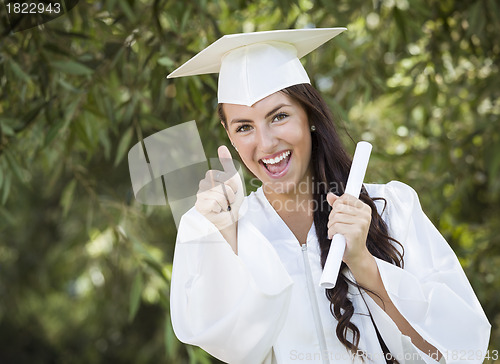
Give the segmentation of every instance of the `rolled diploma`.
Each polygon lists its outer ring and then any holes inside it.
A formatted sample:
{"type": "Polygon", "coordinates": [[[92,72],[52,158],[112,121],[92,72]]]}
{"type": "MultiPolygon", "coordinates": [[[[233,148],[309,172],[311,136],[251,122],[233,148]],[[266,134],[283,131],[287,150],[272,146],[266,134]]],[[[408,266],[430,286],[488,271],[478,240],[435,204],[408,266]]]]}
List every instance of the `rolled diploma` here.
{"type": "MultiPolygon", "coordinates": [[[[345,193],[349,194],[359,199],[361,188],[366,171],[372,147],[370,143],[362,141],[357,144],[351,167],[346,186],[345,193]]],[[[332,240],[330,248],[320,281],[320,287],[327,289],[334,288],[339,273],[340,267],[346,246],[346,242],[345,237],[341,234],[335,234],[332,240]]]]}

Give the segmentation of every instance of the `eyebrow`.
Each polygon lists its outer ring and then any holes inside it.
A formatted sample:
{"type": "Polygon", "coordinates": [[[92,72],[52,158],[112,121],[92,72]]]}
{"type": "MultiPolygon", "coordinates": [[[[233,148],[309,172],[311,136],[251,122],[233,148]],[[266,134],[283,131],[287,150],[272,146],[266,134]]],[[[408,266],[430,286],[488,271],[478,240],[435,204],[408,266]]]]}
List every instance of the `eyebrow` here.
{"type": "MultiPolygon", "coordinates": [[[[282,103],[267,113],[265,116],[266,119],[273,114],[283,107],[286,106],[292,106],[287,104],[282,103]]],[[[253,120],[245,119],[235,119],[231,120],[230,124],[237,123],[247,123],[247,122],[251,123],[252,121],[253,120]]]]}

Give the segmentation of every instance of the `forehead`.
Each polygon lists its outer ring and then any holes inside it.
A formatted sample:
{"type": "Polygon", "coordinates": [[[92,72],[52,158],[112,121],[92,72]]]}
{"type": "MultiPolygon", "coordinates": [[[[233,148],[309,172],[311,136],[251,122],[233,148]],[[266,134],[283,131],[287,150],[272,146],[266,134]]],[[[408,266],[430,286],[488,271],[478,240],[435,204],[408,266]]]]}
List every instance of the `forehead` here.
{"type": "Polygon", "coordinates": [[[229,121],[234,118],[246,118],[257,117],[265,115],[277,107],[283,105],[298,106],[298,104],[291,98],[287,95],[281,92],[277,92],[260,100],[251,106],[232,104],[227,103],[223,104],[223,110],[226,117],[229,121]]]}

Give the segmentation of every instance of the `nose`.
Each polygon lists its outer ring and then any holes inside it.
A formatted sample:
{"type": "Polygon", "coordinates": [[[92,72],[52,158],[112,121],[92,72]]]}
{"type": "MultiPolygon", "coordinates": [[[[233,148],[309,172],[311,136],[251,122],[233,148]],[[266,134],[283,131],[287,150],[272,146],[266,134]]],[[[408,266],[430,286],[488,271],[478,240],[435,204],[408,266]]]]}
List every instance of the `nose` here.
{"type": "Polygon", "coordinates": [[[266,126],[257,129],[257,141],[259,149],[264,153],[269,154],[276,152],[275,148],[279,145],[279,140],[272,127],[266,126]]]}

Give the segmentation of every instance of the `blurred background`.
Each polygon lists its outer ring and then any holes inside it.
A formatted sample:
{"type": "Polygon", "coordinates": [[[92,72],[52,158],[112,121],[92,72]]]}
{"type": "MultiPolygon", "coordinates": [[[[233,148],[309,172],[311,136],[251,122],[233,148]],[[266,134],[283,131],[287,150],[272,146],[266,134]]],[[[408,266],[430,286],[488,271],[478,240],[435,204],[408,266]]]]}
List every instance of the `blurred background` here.
{"type": "Polygon", "coordinates": [[[454,249],[492,325],[490,349],[500,350],[500,77],[500,3],[496,0],[339,0],[335,1],[233,0],[106,0],[78,2],[67,14],[42,25],[20,31],[11,30],[4,5],[0,5],[0,257],[0,363],[218,363],[200,349],[182,344],[174,336],[169,317],[169,285],[176,230],[169,206],[145,206],[134,201],[126,154],[135,143],[160,130],[195,119],[208,157],[216,157],[216,146],[229,143],[216,117],[216,74],[168,80],[164,76],[223,34],[290,28],[346,26],[349,30],[302,59],[312,80],[337,115],[345,143],[352,154],[356,140],[368,140],[375,146],[365,181],[383,183],[396,179],[412,185],[419,194],[423,208],[454,249]]]}

